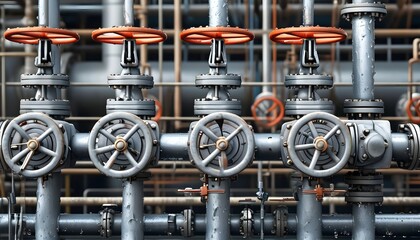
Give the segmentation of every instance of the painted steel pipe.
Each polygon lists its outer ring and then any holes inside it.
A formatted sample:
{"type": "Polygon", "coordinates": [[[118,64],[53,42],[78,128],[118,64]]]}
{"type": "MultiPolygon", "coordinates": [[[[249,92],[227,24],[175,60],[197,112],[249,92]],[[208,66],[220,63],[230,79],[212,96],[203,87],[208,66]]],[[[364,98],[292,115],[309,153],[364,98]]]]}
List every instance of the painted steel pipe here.
{"type": "Polygon", "coordinates": [[[209,15],[209,26],[212,27],[224,26],[228,26],[229,19],[228,18],[228,0],[211,0],[213,1],[209,1],[209,7],[208,5],[209,15]]]}
{"type": "Polygon", "coordinates": [[[303,0],[303,26],[314,26],[314,0],[303,0]]]}
{"type": "Polygon", "coordinates": [[[60,239],[57,231],[58,227],[58,219],[60,215],[60,200],[61,178],[60,173],[54,173],[46,178],[41,177],[37,179],[37,204],[36,213],[35,232],[35,236],[37,240],[56,240],[60,239]]]}
{"type": "Polygon", "coordinates": [[[144,211],[143,199],[144,193],[143,179],[134,179],[132,180],[128,180],[123,182],[123,195],[122,208],[121,235],[121,239],[126,240],[144,240],[144,217],[143,219],[144,211]]]}
{"type": "Polygon", "coordinates": [[[322,221],[319,220],[322,218],[322,205],[320,201],[318,201],[312,193],[305,193],[302,191],[308,190],[312,190],[316,187],[311,185],[308,178],[304,177],[302,181],[302,187],[298,191],[297,219],[297,240],[316,240],[322,238],[322,221]]]}
{"type": "Polygon", "coordinates": [[[224,191],[220,193],[209,193],[207,198],[206,209],[206,240],[211,240],[230,239],[230,183],[231,179],[219,179],[209,178],[208,185],[210,191],[224,191]]]}
{"type": "Polygon", "coordinates": [[[375,239],[375,219],[374,204],[368,203],[363,203],[359,204],[353,204],[352,209],[352,216],[353,222],[352,235],[354,240],[361,239],[359,240],[368,239],[375,239]]]}
{"type": "Polygon", "coordinates": [[[124,24],[127,26],[134,26],[134,17],[133,0],[125,0],[124,3],[124,24]]]}

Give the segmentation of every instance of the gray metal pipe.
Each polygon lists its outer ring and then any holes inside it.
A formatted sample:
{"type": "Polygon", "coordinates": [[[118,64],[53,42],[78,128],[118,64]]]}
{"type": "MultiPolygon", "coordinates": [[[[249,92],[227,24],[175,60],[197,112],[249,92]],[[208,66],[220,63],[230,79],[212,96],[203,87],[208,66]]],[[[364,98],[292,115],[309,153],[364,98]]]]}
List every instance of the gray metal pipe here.
{"type": "Polygon", "coordinates": [[[229,22],[228,15],[228,0],[210,0],[209,3],[208,10],[209,8],[209,26],[211,27],[224,26],[228,26],[229,22]]]}
{"type": "MultiPolygon", "coordinates": [[[[420,216],[417,214],[378,214],[375,216],[376,236],[417,236],[420,229],[420,216]]],[[[89,235],[94,236],[99,236],[102,224],[102,219],[101,214],[61,214],[58,220],[58,231],[61,236],[85,236],[89,235]]],[[[180,228],[184,223],[184,216],[181,214],[145,214],[144,221],[145,226],[144,231],[145,235],[161,235],[165,234],[175,236],[180,234],[180,228]],[[170,221],[171,217],[174,221],[170,221]]],[[[322,215],[322,234],[325,236],[332,236],[336,237],[345,236],[350,236],[353,223],[352,215],[348,214],[340,215],[322,215]]],[[[206,216],[203,214],[196,214],[194,218],[194,235],[201,235],[205,233],[206,229],[206,216]]],[[[287,236],[294,236],[297,231],[298,220],[296,214],[288,214],[287,221],[287,236]]],[[[36,218],[34,214],[23,214],[24,230],[34,233],[36,218]]],[[[232,214],[230,217],[231,221],[230,228],[231,235],[239,235],[240,223],[240,214],[232,214]]],[[[111,229],[113,237],[121,235],[121,214],[118,213],[113,216],[113,223],[111,229]]],[[[272,230],[274,220],[272,214],[266,214],[264,221],[264,231],[267,236],[273,235],[272,230]]],[[[8,226],[8,214],[0,214],[0,235],[7,232],[8,226]]],[[[260,232],[260,221],[259,216],[254,214],[254,232],[260,232]]],[[[13,231],[16,226],[17,217],[12,221],[13,231]]]]}
{"type": "Polygon", "coordinates": [[[300,240],[314,240],[321,239],[322,235],[322,203],[316,199],[315,195],[311,193],[305,193],[302,191],[308,190],[312,190],[316,187],[311,185],[307,177],[302,178],[302,187],[298,191],[297,219],[297,239],[300,240]]]}
{"type": "MultiPolygon", "coordinates": [[[[269,0],[263,0],[262,5],[262,11],[263,15],[262,24],[263,30],[267,32],[262,35],[262,70],[263,74],[262,79],[263,82],[270,82],[271,78],[271,40],[270,42],[268,31],[272,29],[270,22],[271,22],[271,5],[269,0]]],[[[269,92],[270,90],[270,86],[263,86],[263,89],[262,87],[263,92],[269,92]]]]}
{"type": "Polygon", "coordinates": [[[124,24],[127,26],[134,26],[134,17],[133,0],[125,0],[124,5],[124,24]]]}
{"type": "MultiPolygon", "coordinates": [[[[107,28],[115,26],[122,26],[124,21],[123,15],[124,9],[124,5],[123,0],[103,0],[102,22],[103,28],[107,28]]],[[[104,71],[108,74],[106,75],[112,74],[121,73],[120,61],[122,49],[121,45],[107,44],[103,44],[102,57],[102,62],[105,66],[104,71]]]]}
{"type": "Polygon", "coordinates": [[[375,239],[375,219],[374,204],[368,203],[361,203],[359,204],[353,204],[352,211],[353,222],[352,235],[354,240],[358,240],[375,239]]]}
{"type": "Polygon", "coordinates": [[[303,21],[303,26],[313,26],[314,24],[314,0],[303,0],[302,5],[303,3],[303,16],[302,23],[303,21]]]}
{"type": "Polygon", "coordinates": [[[393,133],[391,134],[392,140],[392,152],[393,160],[397,162],[407,162],[412,161],[410,158],[410,151],[409,136],[405,133],[393,133]]]}
{"type": "Polygon", "coordinates": [[[224,191],[221,193],[209,193],[207,198],[206,209],[206,240],[213,240],[230,239],[230,183],[231,179],[219,179],[209,178],[208,185],[209,191],[224,191]]]}
{"type": "MultiPolygon", "coordinates": [[[[353,84],[353,97],[357,99],[370,100],[375,99],[374,92],[375,57],[375,52],[374,48],[375,44],[375,18],[369,14],[363,14],[359,16],[354,16],[352,19],[352,44],[353,48],[352,52],[353,60],[353,72],[352,76],[353,84]]],[[[376,0],[354,0],[353,3],[372,3],[376,0]]]]}
{"type": "Polygon", "coordinates": [[[123,182],[123,194],[121,228],[121,239],[126,240],[144,240],[144,207],[143,203],[144,191],[143,179],[131,179],[123,182]]]}
{"type": "Polygon", "coordinates": [[[49,21],[48,8],[48,0],[39,0],[38,5],[38,25],[41,26],[48,26],[49,21]]]}
{"type": "Polygon", "coordinates": [[[58,227],[58,219],[60,215],[60,200],[61,178],[60,173],[54,173],[46,178],[41,177],[37,179],[37,204],[36,213],[35,232],[35,236],[37,240],[56,240],[60,239],[57,231],[58,227]]]}

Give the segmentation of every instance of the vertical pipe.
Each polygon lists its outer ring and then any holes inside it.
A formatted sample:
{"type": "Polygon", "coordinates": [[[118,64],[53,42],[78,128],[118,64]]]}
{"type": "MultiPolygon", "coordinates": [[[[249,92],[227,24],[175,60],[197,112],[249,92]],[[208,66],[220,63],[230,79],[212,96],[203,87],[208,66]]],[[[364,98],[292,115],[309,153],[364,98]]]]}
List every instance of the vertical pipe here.
{"type": "Polygon", "coordinates": [[[223,26],[227,26],[229,21],[228,16],[228,0],[210,0],[209,3],[209,26],[212,27],[223,26]]]}
{"type": "Polygon", "coordinates": [[[230,179],[219,179],[209,178],[208,185],[209,191],[214,190],[223,190],[225,193],[209,193],[206,206],[206,219],[207,223],[206,232],[206,240],[215,240],[230,239],[230,179]]]}
{"type": "MultiPolygon", "coordinates": [[[[6,116],[6,70],[6,66],[5,62],[6,58],[7,57],[3,56],[1,58],[1,73],[0,71],[1,79],[1,95],[0,93],[1,101],[1,117],[4,119],[6,116]]],[[[0,48],[1,52],[5,52],[5,38],[1,38],[0,41],[1,41],[0,48]]],[[[6,19],[5,16],[5,8],[6,7],[2,6],[0,7],[1,13],[1,19],[6,19]]],[[[2,32],[4,32],[4,24],[2,24],[2,32]]]]}
{"type": "Polygon", "coordinates": [[[135,179],[131,180],[123,181],[123,193],[122,208],[121,231],[121,239],[126,240],[140,240],[144,239],[144,221],[143,188],[144,188],[142,179],[135,179]]]}
{"type": "MultiPolygon", "coordinates": [[[[271,71],[270,66],[271,60],[270,41],[268,33],[271,29],[270,23],[271,19],[271,13],[270,9],[271,5],[269,0],[263,0],[262,4],[263,18],[263,30],[264,32],[262,38],[262,65],[263,63],[262,69],[263,73],[262,80],[265,83],[269,83],[271,78],[270,77],[271,71]]],[[[263,89],[263,92],[269,92],[270,90],[270,86],[264,85],[262,89],[263,89]]]]}
{"type": "Polygon", "coordinates": [[[303,26],[313,26],[314,24],[314,0],[303,0],[303,26]]]}
{"type": "Polygon", "coordinates": [[[48,10],[48,0],[39,0],[39,6],[38,24],[40,26],[48,26],[49,21],[48,10]]]}
{"type": "MultiPolygon", "coordinates": [[[[181,39],[178,37],[174,37],[174,48],[175,46],[174,55],[174,77],[175,83],[181,83],[181,50],[182,52],[181,39]]],[[[174,35],[179,36],[181,29],[182,21],[181,4],[181,0],[174,0],[174,35]]],[[[182,113],[181,103],[182,105],[181,96],[181,90],[179,86],[180,85],[176,85],[174,89],[174,117],[179,118],[182,113]]],[[[182,127],[181,123],[178,119],[175,123],[175,129],[179,129],[182,127]]]]}
{"type": "Polygon", "coordinates": [[[356,240],[375,239],[375,221],[374,204],[368,203],[363,204],[353,204],[352,210],[353,222],[352,235],[352,239],[356,240]]]}
{"type": "MultiPolygon", "coordinates": [[[[353,59],[353,72],[352,76],[353,86],[353,94],[355,99],[374,100],[374,93],[375,55],[374,49],[375,43],[375,37],[374,33],[375,27],[375,18],[369,14],[362,14],[362,15],[352,17],[352,37],[353,47],[352,51],[353,59]]],[[[354,0],[353,3],[373,3],[377,0],[354,0]]]]}
{"type": "Polygon", "coordinates": [[[300,190],[299,188],[298,194],[297,217],[297,223],[298,221],[297,230],[297,240],[315,240],[322,239],[322,205],[320,201],[318,201],[313,193],[304,193],[301,191],[308,190],[313,190],[315,186],[311,186],[307,177],[304,177],[302,181],[302,186],[300,190]]]}
{"type": "Polygon", "coordinates": [[[58,220],[60,213],[60,200],[61,178],[60,173],[54,173],[47,178],[39,177],[37,180],[37,207],[36,211],[35,234],[35,238],[38,240],[59,240],[58,230],[59,228],[58,224],[58,220]]]}
{"type": "MultiPolygon", "coordinates": [[[[119,26],[123,25],[123,13],[123,0],[103,0],[102,24],[104,28],[109,27],[115,26],[119,26]]],[[[118,73],[122,70],[118,63],[120,62],[122,49],[121,45],[103,44],[102,47],[103,48],[102,55],[102,60],[105,66],[107,73],[108,74],[114,73],[118,73]]]]}
{"type": "MultiPolygon", "coordinates": [[[[60,0],[57,0],[53,1],[49,1],[48,6],[48,26],[54,28],[59,28],[60,26],[60,0]]],[[[51,49],[52,56],[53,70],[53,74],[60,74],[61,72],[61,53],[59,48],[58,45],[52,44],[51,49]]],[[[49,99],[61,99],[61,89],[54,88],[50,87],[48,90],[49,99]]]]}
{"type": "Polygon", "coordinates": [[[134,24],[134,17],[133,4],[133,0],[125,0],[124,5],[124,22],[125,26],[133,26],[134,24]]]}

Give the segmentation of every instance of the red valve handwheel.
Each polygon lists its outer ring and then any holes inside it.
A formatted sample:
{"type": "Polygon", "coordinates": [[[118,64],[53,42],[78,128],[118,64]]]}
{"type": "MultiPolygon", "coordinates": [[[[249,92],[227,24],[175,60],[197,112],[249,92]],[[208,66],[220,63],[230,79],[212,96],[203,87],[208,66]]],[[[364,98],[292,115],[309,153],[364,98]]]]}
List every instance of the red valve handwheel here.
{"type": "Polygon", "coordinates": [[[50,40],[54,44],[69,44],[77,42],[79,39],[79,35],[75,32],[69,30],[54,28],[44,27],[41,26],[37,27],[29,27],[17,28],[9,29],[5,31],[4,36],[7,40],[19,43],[26,44],[38,44],[40,39],[45,39],[50,40]]]}
{"type": "Polygon", "coordinates": [[[257,124],[267,128],[270,127],[274,126],[280,122],[283,118],[284,116],[284,106],[282,102],[274,96],[264,96],[259,98],[258,98],[251,107],[251,109],[252,115],[257,124]],[[269,101],[273,103],[272,104],[267,110],[265,113],[267,115],[273,113],[273,111],[277,109],[278,110],[275,116],[268,116],[264,119],[257,114],[257,110],[260,104],[265,101],[269,101]]]}
{"type": "Polygon", "coordinates": [[[92,39],[96,41],[104,43],[117,44],[123,44],[125,39],[131,39],[135,40],[137,45],[143,44],[147,44],[158,43],[163,41],[167,39],[167,35],[162,31],[150,28],[138,27],[119,26],[117,27],[105,28],[94,30],[92,33],[92,39]]]}
{"type": "Polygon", "coordinates": [[[303,39],[315,39],[317,44],[328,44],[338,42],[347,38],[347,34],[344,30],[332,27],[309,26],[305,27],[293,27],[277,29],[272,31],[269,36],[271,40],[278,43],[287,44],[299,45],[303,44],[303,39]]]}
{"type": "Polygon", "coordinates": [[[162,116],[163,111],[161,102],[159,100],[155,99],[154,98],[156,110],[155,118],[154,116],[153,120],[155,121],[159,121],[162,116]]]}
{"type": "Polygon", "coordinates": [[[242,29],[237,27],[200,27],[196,28],[192,28],[182,31],[180,35],[181,39],[189,43],[206,45],[210,45],[212,39],[223,39],[225,44],[229,45],[230,44],[239,44],[248,42],[254,39],[254,34],[246,29],[242,29]]]}
{"type": "Polygon", "coordinates": [[[414,97],[408,100],[407,104],[406,105],[406,109],[407,115],[412,123],[419,124],[420,124],[420,96],[416,97],[414,97]],[[416,115],[413,114],[412,107],[414,107],[414,111],[416,115]]]}

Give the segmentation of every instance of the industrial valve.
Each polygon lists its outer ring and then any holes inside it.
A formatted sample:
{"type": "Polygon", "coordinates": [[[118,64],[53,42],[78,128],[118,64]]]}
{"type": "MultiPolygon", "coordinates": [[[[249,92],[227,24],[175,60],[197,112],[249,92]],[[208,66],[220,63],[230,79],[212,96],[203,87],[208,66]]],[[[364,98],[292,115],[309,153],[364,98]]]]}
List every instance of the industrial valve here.
{"type": "Polygon", "coordinates": [[[3,158],[2,149],[2,142],[1,140],[3,136],[4,130],[6,127],[8,123],[8,120],[5,121],[1,122],[0,123],[0,173],[4,172],[7,168],[7,165],[3,158]]]}
{"type": "Polygon", "coordinates": [[[38,177],[46,175],[50,173],[65,163],[68,156],[69,146],[69,139],[71,134],[68,130],[72,125],[65,127],[65,122],[56,121],[44,114],[32,112],[20,115],[9,122],[4,130],[2,134],[2,143],[1,147],[3,157],[8,166],[16,173],[20,174],[26,177],[38,177]]]}
{"type": "Polygon", "coordinates": [[[315,112],[306,115],[298,120],[286,123],[282,126],[281,137],[283,145],[282,157],[285,164],[293,166],[305,174],[314,177],[327,177],[336,173],[346,165],[351,154],[352,146],[351,136],[349,131],[345,124],[338,118],[331,114],[320,112],[315,112]]]}
{"type": "Polygon", "coordinates": [[[193,164],[203,172],[212,177],[229,177],[238,174],[248,166],[253,161],[255,146],[253,132],[246,122],[236,115],[231,113],[220,112],[210,114],[197,122],[193,122],[190,127],[188,146],[189,154],[193,164]]]}
{"type": "Polygon", "coordinates": [[[154,160],[158,159],[158,142],[159,130],[156,122],[147,120],[143,120],[133,114],[124,112],[113,112],[99,119],[92,129],[88,141],[88,149],[89,155],[93,163],[100,172],[110,177],[119,178],[127,178],[135,176],[151,164],[154,160]]]}
{"type": "Polygon", "coordinates": [[[270,93],[263,92],[257,96],[255,101],[251,107],[252,116],[258,125],[268,128],[276,125],[283,119],[284,115],[284,106],[282,102],[277,98],[270,93]]]}

